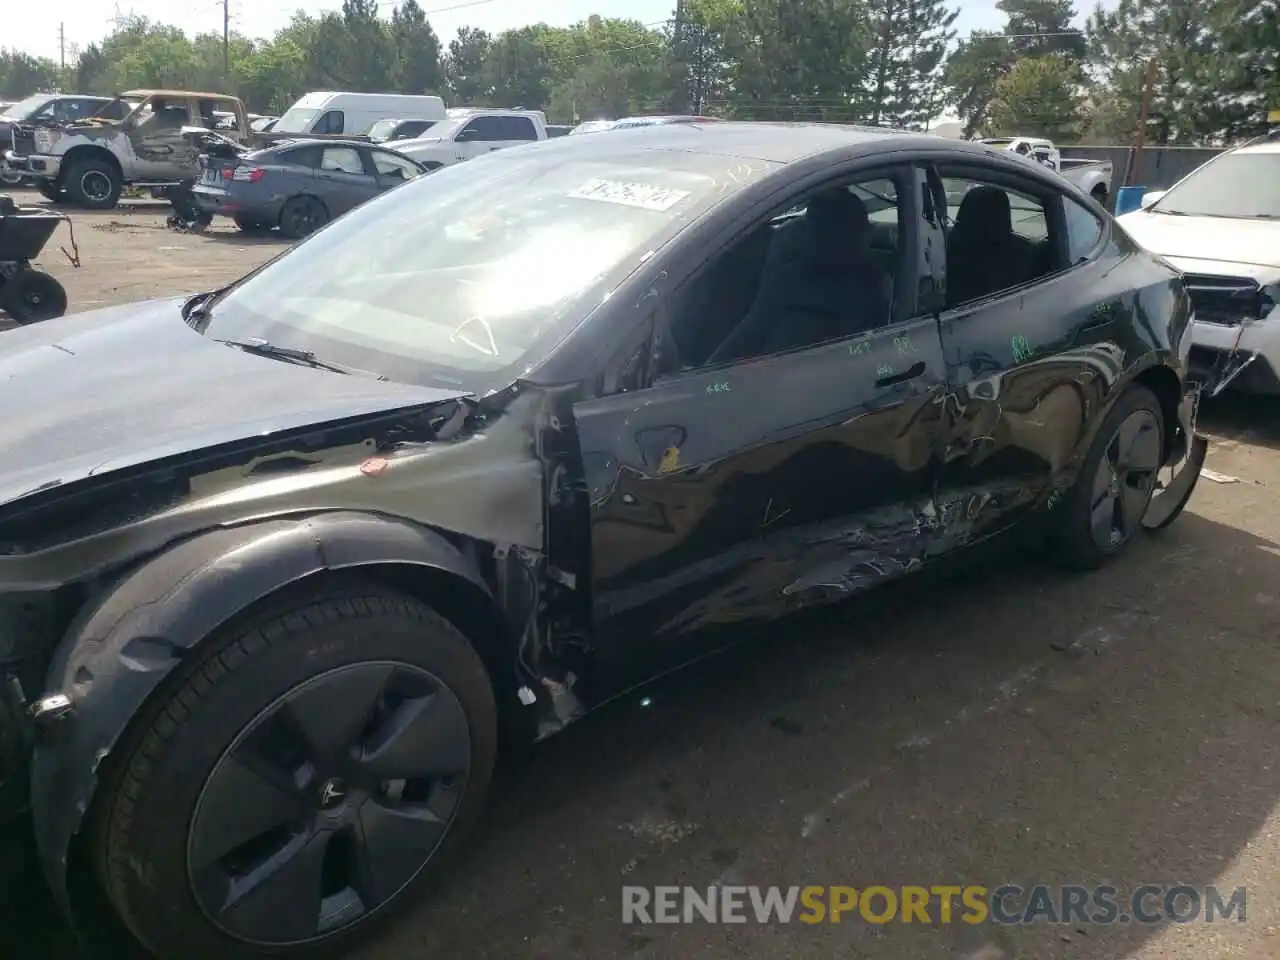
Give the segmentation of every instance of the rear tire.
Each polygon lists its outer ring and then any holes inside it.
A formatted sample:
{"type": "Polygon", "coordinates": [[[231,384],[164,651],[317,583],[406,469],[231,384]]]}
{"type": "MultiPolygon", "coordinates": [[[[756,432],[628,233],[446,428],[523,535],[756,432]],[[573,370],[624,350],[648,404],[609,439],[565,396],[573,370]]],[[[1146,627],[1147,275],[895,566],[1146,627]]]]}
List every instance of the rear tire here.
{"type": "Polygon", "coordinates": [[[110,902],[139,939],[157,956],[242,960],[299,956],[335,947],[392,915],[460,843],[481,807],[493,768],[497,738],[496,706],[488,675],[477,653],[452,624],[418,600],[378,588],[355,585],[293,600],[206,641],[137,724],[102,786],[95,848],[98,872],[110,902]]]}
{"type": "Polygon", "coordinates": [[[66,192],[76,204],[90,210],[109,210],[116,207],[123,185],[118,171],[108,162],[93,157],[74,163],[65,175],[66,192]]]}
{"type": "Polygon", "coordinates": [[[1123,393],[1104,419],[1084,459],[1078,478],[1055,512],[1050,546],[1057,560],[1069,567],[1086,570],[1096,569],[1120,553],[1142,528],[1141,519],[1151,501],[1163,457],[1165,428],[1161,404],[1148,388],[1134,384],[1123,393]]]}
{"type": "Polygon", "coordinates": [[[1109,201],[1108,191],[1106,187],[1102,185],[1097,185],[1091,192],[1091,197],[1100,205],[1105,209],[1110,209],[1108,205],[1109,201]]]}
{"type": "Polygon", "coordinates": [[[319,229],[330,221],[328,210],[320,200],[309,196],[296,196],[286,202],[281,211],[279,221],[279,229],[284,236],[297,240],[305,237],[319,229]]]}

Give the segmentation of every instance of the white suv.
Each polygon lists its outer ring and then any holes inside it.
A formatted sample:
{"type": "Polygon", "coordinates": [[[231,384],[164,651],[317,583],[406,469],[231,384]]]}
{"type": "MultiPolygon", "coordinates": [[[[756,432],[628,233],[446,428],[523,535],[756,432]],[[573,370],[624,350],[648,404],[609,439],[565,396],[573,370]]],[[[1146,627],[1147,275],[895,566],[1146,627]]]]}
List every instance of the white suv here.
{"type": "Polygon", "coordinates": [[[1195,308],[1191,360],[1196,377],[1246,392],[1280,395],[1280,242],[1280,133],[1214,157],[1168,190],[1145,194],[1140,209],[1117,219],[1127,233],[1147,250],[1163,256],[1184,274],[1195,308]]]}

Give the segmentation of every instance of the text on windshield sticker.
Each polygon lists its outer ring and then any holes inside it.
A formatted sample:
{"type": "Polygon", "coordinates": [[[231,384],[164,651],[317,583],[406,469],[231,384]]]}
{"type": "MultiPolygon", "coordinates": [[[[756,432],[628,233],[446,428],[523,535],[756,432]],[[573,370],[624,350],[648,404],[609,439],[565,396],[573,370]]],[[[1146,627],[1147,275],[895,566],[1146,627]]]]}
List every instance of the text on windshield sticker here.
{"type": "Polygon", "coordinates": [[[667,211],[689,196],[689,192],[646,184],[597,179],[591,179],[571,193],[572,197],[622,205],[662,212],[667,211]]]}

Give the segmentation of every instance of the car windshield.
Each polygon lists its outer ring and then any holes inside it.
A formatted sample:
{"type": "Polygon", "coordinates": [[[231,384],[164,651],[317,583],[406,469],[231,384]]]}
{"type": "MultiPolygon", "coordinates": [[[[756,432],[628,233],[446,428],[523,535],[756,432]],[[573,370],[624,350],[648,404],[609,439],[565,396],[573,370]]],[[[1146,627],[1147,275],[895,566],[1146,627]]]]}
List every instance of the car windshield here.
{"type": "Polygon", "coordinates": [[[294,107],[287,111],[275,124],[272,132],[289,133],[304,133],[309,131],[313,123],[320,113],[320,109],[294,107]]]}
{"type": "Polygon", "coordinates": [[[718,176],[726,160],[678,153],[582,158],[556,151],[506,152],[450,167],[383,195],[347,214],[230,290],[213,305],[204,333],[217,339],[259,338],[396,380],[427,384],[484,384],[537,363],[618,284],[689,222],[729,193],[718,176]]]}
{"type": "Polygon", "coordinates": [[[1280,219],[1280,152],[1239,152],[1225,155],[1204,165],[1171,189],[1148,210],[1155,213],[1246,219],[1280,219]]]}
{"type": "Polygon", "coordinates": [[[26,98],[11,105],[3,111],[3,115],[21,120],[26,120],[55,98],[48,94],[37,94],[26,98]]]}

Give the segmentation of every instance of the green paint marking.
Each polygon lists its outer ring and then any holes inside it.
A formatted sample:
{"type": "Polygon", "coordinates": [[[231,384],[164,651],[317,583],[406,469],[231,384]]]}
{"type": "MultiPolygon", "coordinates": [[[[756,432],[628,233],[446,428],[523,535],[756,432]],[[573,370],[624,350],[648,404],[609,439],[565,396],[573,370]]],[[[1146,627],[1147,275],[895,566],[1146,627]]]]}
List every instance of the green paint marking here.
{"type": "Polygon", "coordinates": [[[877,369],[877,378],[883,378],[888,377],[893,375],[894,371],[893,366],[886,364],[880,364],[877,369]]]}
{"type": "Polygon", "coordinates": [[[901,355],[906,356],[918,353],[918,350],[914,344],[910,336],[894,337],[895,345],[901,355]]]}
{"type": "Polygon", "coordinates": [[[708,395],[713,394],[731,392],[730,386],[728,382],[719,382],[717,383],[709,384],[706,388],[706,392],[708,395]]]}
{"type": "Polygon", "coordinates": [[[1032,348],[1027,338],[1022,335],[1017,335],[1011,338],[1011,343],[1013,358],[1013,362],[1018,363],[1028,359],[1032,356],[1033,352],[1032,348]]]}
{"type": "Polygon", "coordinates": [[[849,344],[848,350],[851,355],[861,355],[869,352],[870,346],[870,342],[866,340],[849,344]]]}

